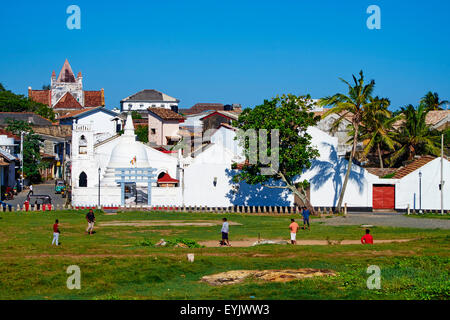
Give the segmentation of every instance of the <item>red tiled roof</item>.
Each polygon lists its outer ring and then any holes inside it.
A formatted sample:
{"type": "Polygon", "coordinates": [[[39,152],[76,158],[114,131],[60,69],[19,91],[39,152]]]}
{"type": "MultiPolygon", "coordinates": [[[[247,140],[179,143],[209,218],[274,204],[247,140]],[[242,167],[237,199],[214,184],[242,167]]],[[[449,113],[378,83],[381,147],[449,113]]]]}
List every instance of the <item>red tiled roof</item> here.
{"type": "Polygon", "coordinates": [[[161,108],[148,108],[148,111],[153,114],[157,116],[163,120],[173,120],[182,122],[184,121],[184,117],[177,113],[169,109],[161,108]]]}
{"type": "Polygon", "coordinates": [[[450,115],[450,110],[431,110],[433,111],[429,111],[426,116],[426,124],[432,126],[436,124],[443,119],[449,115],[450,115]]]}
{"type": "Polygon", "coordinates": [[[53,108],[56,109],[82,109],[82,107],[78,101],[68,92],[66,92],[66,93],[58,102],[53,108]]]}
{"type": "Polygon", "coordinates": [[[395,179],[400,179],[413,172],[420,168],[429,162],[437,158],[433,156],[425,155],[427,156],[423,156],[409,164],[399,169],[393,177],[395,179]]]}
{"type": "Polygon", "coordinates": [[[96,107],[103,106],[105,105],[104,98],[104,93],[103,89],[99,91],[84,91],[84,107],[96,107]]]}
{"type": "Polygon", "coordinates": [[[160,178],[159,178],[157,182],[160,183],[178,183],[179,181],[179,180],[171,178],[171,176],[167,173],[166,173],[160,178]]]}
{"type": "Polygon", "coordinates": [[[21,140],[19,139],[21,138],[16,135],[2,128],[0,128],[0,135],[5,135],[9,138],[14,138],[16,140],[21,140]]]}
{"type": "Polygon", "coordinates": [[[377,168],[374,167],[370,168],[365,168],[368,172],[375,175],[379,177],[383,177],[389,174],[391,174],[397,171],[399,169],[395,168],[377,168]]]}
{"type": "Polygon", "coordinates": [[[48,106],[50,106],[51,102],[51,90],[32,90],[30,88],[28,94],[30,99],[36,102],[44,104],[48,106]]]}
{"type": "Polygon", "coordinates": [[[210,110],[214,110],[218,111],[220,110],[224,110],[224,105],[220,103],[198,103],[188,109],[180,109],[179,111],[183,113],[184,114],[194,114],[199,113],[210,110]]]}
{"type": "Polygon", "coordinates": [[[96,108],[86,108],[84,109],[71,111],[67,113],[60,117],[60,119],[66,118],[73,117],[88,111],[95,109],[96,108]]]}

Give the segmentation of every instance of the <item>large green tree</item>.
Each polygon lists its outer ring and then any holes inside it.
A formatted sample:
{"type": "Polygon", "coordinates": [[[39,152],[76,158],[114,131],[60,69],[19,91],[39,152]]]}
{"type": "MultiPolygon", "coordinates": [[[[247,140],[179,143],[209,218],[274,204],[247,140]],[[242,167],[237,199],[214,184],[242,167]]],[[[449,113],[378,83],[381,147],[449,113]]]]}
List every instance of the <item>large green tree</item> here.
{"type": "Polygon", "coordinates": [[[300,198],[310,209],[314,214],[314,210],[310,204],[306,191],[309,184],[305,181],[297,181],[298,177],[307,169],[311,167],[311,160],[319,155],[318,150],[311,146],[311,137],[306,131],[308,127],[315,125],[320,118],[313,115],[309,108],[312,102],[310,96],[284,95],[270,100],[265,100],[263,104],[256,106],[252,109],[248,108],[241,113],[237,121],[232,122],[234,126],[240,129],[237,138],[240,144],[244,149],[247,160],[240,171],[233,178],[234,182],[243,181],[252,185],[261,184],[270,188],[276,188],[287,189],[300,198]],[[277,165],[273,163],[268,164],[263,160],[265,155],[277,161],[277,165]],[[278,147],[272,141],[276,136],[276,131],[271,130],[278,130],[278,147]],[[248,138],[251,132],[255,132],[253,142],[248,138]],[[263,140],[264,132],[267,132],[267,140],[263,140]],[[279,184],[274,185],[274,180],[279,184]]]}
{"type": "Polygon", "coordinates": [[[49,165],[46,163],[41,161],[40,150],[41,142],[38,136],[34,132],[31,127],[27,122],[10,119],[7,119],[7,125],[6,130],[20,136],[22,132],[24,133],[23,146],[23,173],[24,177],[29,179],[33,183],[40,182],[42,179],[39,170],[47,167],[49,165]]]}
{"type": "Polygon", "coordinates": [[[347,94],[337,93],[335,95],[325,97],[319,100],[319,105],[324,106],[331,106],[330,110],[329,110],[323,114],[323,118],[333,113],[340,115],[336,122],[339,123],[346,117],[350,117],[353,133],[352,148],[348,162],[347,170],[339,198],[337,208],[337,212],[341,211],[342,204],[350,174],[353,160],[355,156],[359,135],[359,131],[365,110],[367,109],[372,102],[371,98],[375,85],[375,81],[371,80],[367,85],[364,81],[363,71],[360,71],[358,80],[353,74],[353,85],[340,77],[340,80],[347,85],[347,94]]]}
{"type": "Polygon", "coordinates": [[[360,128],[360,135],[359,140],[363,142],[364,146],[362,154],[363,157],[367,156],[370,152],[375,152],[378,156],[378,160],[380,168],[384,167],[383,151],[386,150],[393,151],[399,144],[395,139],[395,134],[393,126],[399,119],[400,116],[393,116],[391,112],[388,109],[390,103],[389,99],[376,97],[374,98],[370,98],[370,103],[364,111],[362,119],[362,125],[360,128]]]}
{"type": "Polygon", "coordinates": [[[0,84],[0,112],[33,112],[45,118],[55,121],[55,114],[52,109],[44,104],[36,102],[22,95],[19,95],[7,90],[0,84]]]}
{"type": "Polygon", "coordinates": [[[446,100],[440,100],[438,93],[429,91],[420,101],[420,104],[424,105],[425,109],[429,111],[434,110],[441,110],[444,105],[448,104],[450,103],[446,100]]]}
{"type": "Polygon", "coordinates": [[[440,134],[436,130],[432,130],[426,123],[426,116],[429,111],[426,105],[420,104],[416,109],[413,105],[409,105],[401,109],[404,121],[398,131],[396,137],[401,147],[391,154],[390,160],[391,164],[401,165],[402,162],[406,160],[412,160],[417,155],[430,154],[439,156],[440,152],[440,134]]]}

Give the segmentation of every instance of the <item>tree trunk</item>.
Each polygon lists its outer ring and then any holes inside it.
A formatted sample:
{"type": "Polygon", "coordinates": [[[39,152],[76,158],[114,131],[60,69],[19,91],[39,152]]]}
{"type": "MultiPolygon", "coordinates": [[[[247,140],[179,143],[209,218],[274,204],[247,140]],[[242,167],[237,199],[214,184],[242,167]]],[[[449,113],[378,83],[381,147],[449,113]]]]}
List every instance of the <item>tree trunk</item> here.
{"type": "Polygon", "coordinates": [[[292,188],[290,188],[292,192],[300,198],[307,208],[308,209],[309,209],[312,215],[316,215],[316,212],[314,208],[311,204],[309,200],[306,195],[305,195],[301,193],[294,187],[292,188]]]}
{"type": "Polygon", "coordinates": [[[339,198],[337,208],[337,213],[341,212],[342,203],[349,177],[351,171],[352,161],[356,151],[357,138],[358,134],[359,126],[358,124],[354,124],[355,131],[354,134],[353,144],[352,149],[349,160],[347,170],[344,181],[339,198]]]}
{"type": "Polygon", "coordinates": [[[378,142],[377,147],[378,151],[379,159],[380,168],[384,168],[383,163],[383,161],[381,153],[380,145],[378,142]]]}

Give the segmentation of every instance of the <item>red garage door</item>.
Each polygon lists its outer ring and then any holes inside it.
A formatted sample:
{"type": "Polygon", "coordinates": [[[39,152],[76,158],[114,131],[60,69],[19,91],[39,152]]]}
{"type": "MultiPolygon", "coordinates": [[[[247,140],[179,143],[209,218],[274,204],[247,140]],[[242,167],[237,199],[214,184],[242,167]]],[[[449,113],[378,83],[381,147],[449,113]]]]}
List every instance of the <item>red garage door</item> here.
{"type": "Polygon", "coordinates": [[[373,209],[394,209],[395,207],[395,186],[393,185],[373,185],[373,209]]]}

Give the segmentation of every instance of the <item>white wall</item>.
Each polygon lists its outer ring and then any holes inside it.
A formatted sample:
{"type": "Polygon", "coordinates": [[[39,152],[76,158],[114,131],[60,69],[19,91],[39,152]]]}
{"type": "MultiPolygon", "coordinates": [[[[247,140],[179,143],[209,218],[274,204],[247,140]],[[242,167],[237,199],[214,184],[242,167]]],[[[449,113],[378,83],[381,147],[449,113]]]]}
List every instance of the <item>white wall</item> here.
{"type": "Polygon", "coordinates": [[[82,115],[77,119],[76,124],[91,124],[95,135],[107,133],[107,136],[112,136],[116,134],[116,121],[111,120],[116,117],[101,110],[84,116],[82,115]]]}
{"type": "MultiPolygon", "coordinates": [[[[423,166],[417,170],[398,180],[395,191],[396,203],[396,209],[406,209],[409,203],[411,210],[414,209],[414,193],[415,195],[415,207],[417,211],[419,208],[419,171],[422,172],[421,185],[421,191],[422,209],[430,209],[437,210],[441,208],[441,193],[439,189],[441,166],[441,158],[436,158],[423,166]]],[[[444,192],[444,210],[450,210],[450,162],[444,158],[444,192]]]]}
{"type": "Polygon", "coordinates": [[[147,111],[148,108],[153,107],[159,107],[167,109],[171,109],[171,106],[178,106],[178,104],[175,100],[174,102],[123,102],[122,107],[122,111],[147,111]]]}

